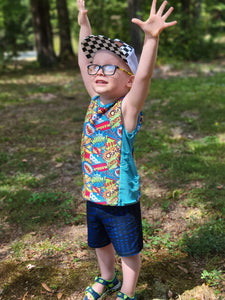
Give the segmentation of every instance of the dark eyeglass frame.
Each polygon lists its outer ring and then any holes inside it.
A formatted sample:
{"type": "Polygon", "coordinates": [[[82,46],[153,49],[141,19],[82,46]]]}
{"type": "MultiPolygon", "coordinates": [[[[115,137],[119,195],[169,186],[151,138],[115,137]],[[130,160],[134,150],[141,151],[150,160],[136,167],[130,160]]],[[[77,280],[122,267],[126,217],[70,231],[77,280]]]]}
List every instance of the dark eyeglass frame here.
{"type": "Polygon", "coordinates": [[[109,64],[103,65],[91,64],[87,66],[87,71],[89,75],[96,75],[101,68],[102,70],[104,75],[109,76],[110,76],[114,75],[117,69],[118,69],[126,73],[131,76],[133,75],[132,73],[126,70],[115,65],[109,64]],[[112,67],[114,67],[113,73],[109,74],[108,75],[106,71],[105,73],[105,68],[109,66],[112,67]],[[96,71],[95,73],[90,73],[90,68],[93,67],[94,67],[96,71]]]}

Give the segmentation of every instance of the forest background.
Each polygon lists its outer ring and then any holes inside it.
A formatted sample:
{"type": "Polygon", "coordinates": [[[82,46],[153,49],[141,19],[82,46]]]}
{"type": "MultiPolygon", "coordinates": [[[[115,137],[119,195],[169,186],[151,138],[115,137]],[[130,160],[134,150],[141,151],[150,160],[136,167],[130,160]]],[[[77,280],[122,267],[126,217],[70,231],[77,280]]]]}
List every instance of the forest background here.
{"type": "MultiPolygon", "coordinates": [[[[17,55],[19,51],[24,51],[30,49],[36,49],[38,53],[38,60],[40,65],[45,67],[54,65],[60,61],[70,61],[72,55],[78,51],[76,45],[79,29],[77,23],[77,12],[76,1],[72,0],[0,0],[0,60],[3,65],[4,52],[8,59],[17,55]]],[[[177,20],[179,24],[162,34],[160,43],[159,56],[163,59],[168,61],[168,58],[174,57],[178,60],[188,60],[211,59],[220,57],[224,52],[225,4],[223,1],[202,0],[170,0],[169,5],[174,6],[175,10],[172,18],[177,20]]],[[[141,50],[142,38],[141,33],[136,26],[128,21],[133,17],[138,17],[144,19],[148,16],[150,7],[150,1],[144,0],[130,0],[126,1],[110,0],[87,0],[86,5],[89,11],[90,20],[92,21],[93,33],[102,34],[114,38],[119,36],[122,39],[133,45],[139,55],[141,50]]]]}

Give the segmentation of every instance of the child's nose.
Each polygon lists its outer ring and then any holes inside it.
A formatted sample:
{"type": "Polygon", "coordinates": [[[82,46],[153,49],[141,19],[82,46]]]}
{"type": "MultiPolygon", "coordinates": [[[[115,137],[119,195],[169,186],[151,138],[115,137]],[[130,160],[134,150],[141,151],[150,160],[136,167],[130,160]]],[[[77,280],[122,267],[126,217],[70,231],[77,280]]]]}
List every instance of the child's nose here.
{"type": "Polygon", "coordinates": [[[100,67],[97,73],[99,75],[104,75],[103,69],[101,68],[100,67]]]}

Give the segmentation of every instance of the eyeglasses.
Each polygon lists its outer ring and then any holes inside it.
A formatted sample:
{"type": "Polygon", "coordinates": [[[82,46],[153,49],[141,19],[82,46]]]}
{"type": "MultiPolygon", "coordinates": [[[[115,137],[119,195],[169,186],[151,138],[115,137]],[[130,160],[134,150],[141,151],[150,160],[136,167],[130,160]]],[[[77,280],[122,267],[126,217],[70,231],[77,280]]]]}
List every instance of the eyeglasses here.
{"type": "Polygon", "coordinates": [[[110,65],[112,64],[103,65],[91,64],[87,66],[88,74],[91,75],[96,75],[101,68],[102,70],[104,75],[109,76],[110,76],[114,75],[117,69],[118,69],[126,73],[131,76],[132,75],[134,75],[131,72],[127,71],[126,70],[115,65],[110,65]]]}

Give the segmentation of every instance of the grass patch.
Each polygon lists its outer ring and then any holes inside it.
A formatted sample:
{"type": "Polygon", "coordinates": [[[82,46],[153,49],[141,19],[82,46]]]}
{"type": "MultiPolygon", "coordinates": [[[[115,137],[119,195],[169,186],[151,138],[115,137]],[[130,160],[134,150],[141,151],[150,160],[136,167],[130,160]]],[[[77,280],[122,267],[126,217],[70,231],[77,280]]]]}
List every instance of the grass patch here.
{"type": "Polygon", "coordinates": [[[225,253],[225,223],[223,219],[214,220],[201,226],[197,229],[192,232],[190,236],[186,233],[180,243],[181,248],[191,256],[200,257],[202,258],[206,256],[215,256],[216,254],[220,254],[225,253]]]}
{"type": "MultiPolygon", "coordinates": [[[[84,90],[81,79],[75,80],[77,75],[72,71],[67,71],[43,73],[39,70],[35,70],[33,75],[26,68],[23,75],[18,71],[8,75],[3,75],[0,80],[1,94],[0,101],[1,127],[0,176],[0,198],[7,216],[7,222],[16,224],[23,228],[31,229],[35,226],[39,226],[43,223],[53,223],[57,219],[67,224],[80,222],[81,219],[76,212],[75,205],[79,198],[79,194],[81,178],[80,167],[80,146],[79,142],[85,111],[81,105],[76,110],[76,101],[80,102],[79,93],[84,90]]],[[[0,216],[5,214],[1,209],[0,216]]]]}
{"type": "Polygon", "coordinates": [[[224,195],[225,142],[224,138],[225,126],[224,120],[225,108],[225,87],[223,82],[224,74],[223,73],[208,77],[202,76],[196,77],[164,79],[154,79],[151,90],[151,99],[147,100],[144,110],[144,128],[137,137],[136,156],[141,162],[139,166],[140,170],[146,170],[145,173],[153,180],[162,182],[171,192],[175,189],[186,189],[188,198],[192,198],[196,205],[200,204],[204,202],[209,211],[213,208],[220,214],[225,212],[224,195]],[[196,181],[200,181],[202,188],[190,191],[188,189],[188,185],[196,181]]]}
{"type": "Polygon", "coordinates": [[[2,199],[2,207],[7,217],[7,222],[16,225],[16,224],[22,228],[22,230],[29,231],[35,230],[42,224],[47,224],[49,225],[56,222],[56,220],[64,222],[67,224],[70,223],[75,223],[78,219],[75,212],[75,206],[76,200],[71,197],[68,193],[62,193],[50,191],[46,192],[32,192],[27,189],[22,189],[15,192],[11,192],[1,191],[0,196],[2,199]]]}

